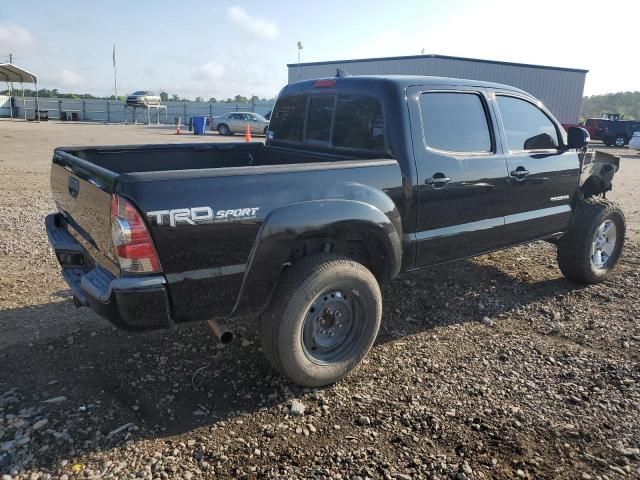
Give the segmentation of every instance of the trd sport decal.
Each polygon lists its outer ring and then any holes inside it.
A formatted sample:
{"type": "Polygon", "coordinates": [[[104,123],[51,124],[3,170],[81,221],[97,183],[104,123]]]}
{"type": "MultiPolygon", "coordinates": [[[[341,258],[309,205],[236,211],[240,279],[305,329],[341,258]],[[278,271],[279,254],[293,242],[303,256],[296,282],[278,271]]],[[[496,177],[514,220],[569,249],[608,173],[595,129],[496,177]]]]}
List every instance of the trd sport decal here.
{"type": "Polygon", "coordinates": [[[158,225],[168,225],[175,228],[179,223],[194,225],[198,224],[219,223],[249,220],[255,219],[259,207],[245,208],[213,211],[208,205],[203,207],[185,208],[147,212],[148,218],[154,223],[158,225]]]}

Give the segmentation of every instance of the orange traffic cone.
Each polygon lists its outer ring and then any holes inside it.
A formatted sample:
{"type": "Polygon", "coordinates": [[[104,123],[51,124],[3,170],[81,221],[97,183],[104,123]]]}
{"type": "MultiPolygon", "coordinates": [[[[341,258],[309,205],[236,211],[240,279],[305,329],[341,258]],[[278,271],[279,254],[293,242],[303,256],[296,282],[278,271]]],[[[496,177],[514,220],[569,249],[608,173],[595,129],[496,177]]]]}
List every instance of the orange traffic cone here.
{"type": "Polygon", "coordinates": [[[247,123],[245,130],[245,141],[247,142],[251,142],[252,140],[250,128],[250,127],[247,123]]]}

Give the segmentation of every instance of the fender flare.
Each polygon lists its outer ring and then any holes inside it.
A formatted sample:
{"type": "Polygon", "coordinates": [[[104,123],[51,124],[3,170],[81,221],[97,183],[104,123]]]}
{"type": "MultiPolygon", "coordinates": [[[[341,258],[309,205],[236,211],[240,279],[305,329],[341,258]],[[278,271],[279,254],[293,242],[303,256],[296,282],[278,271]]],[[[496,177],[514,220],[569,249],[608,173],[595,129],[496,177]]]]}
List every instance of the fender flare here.
{"type": "Polygon", "coordinates": [[[284,265],[296,240],[302,236],[312,236],[342,225],[361,228],[374,234],[384,248],[390,263],[384,280],[389,280],[395,277],[400,271],[402,259],[402,227],[400,216],[393,202],[389,199],[391,209],[387,215],[377,207],[364,202],[352,200],[318,200],[295,203],[274,211],[266,218],[259,232],[248,260],[247,268],[237,300],[230,317],[241,317],[259,314],[265,309],[278,282],[284,265]]]}

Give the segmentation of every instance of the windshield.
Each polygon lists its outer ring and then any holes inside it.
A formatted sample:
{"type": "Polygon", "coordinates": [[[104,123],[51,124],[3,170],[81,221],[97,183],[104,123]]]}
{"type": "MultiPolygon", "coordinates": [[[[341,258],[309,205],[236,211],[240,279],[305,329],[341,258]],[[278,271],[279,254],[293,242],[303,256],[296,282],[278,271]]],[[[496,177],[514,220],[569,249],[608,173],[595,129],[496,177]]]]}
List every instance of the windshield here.
{"type": "Polygon", "coordinates": [[[133,95],[147,95],[147,92],[145,91],[137,91],[132,94],[133,95]]]}

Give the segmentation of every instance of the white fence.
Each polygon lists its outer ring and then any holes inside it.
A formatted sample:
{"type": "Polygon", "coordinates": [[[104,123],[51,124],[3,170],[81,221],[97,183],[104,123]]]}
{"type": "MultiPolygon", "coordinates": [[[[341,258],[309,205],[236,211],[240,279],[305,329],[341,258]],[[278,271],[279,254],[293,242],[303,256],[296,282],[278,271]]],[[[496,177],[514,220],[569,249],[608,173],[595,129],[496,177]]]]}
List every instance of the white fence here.
{"type": "MultiPolygon", "coordinates": [[[[41,112],[47,112],[49,119],[61,119],[61,112],[65,112],[68,120],[72,118],[82,121],[90,121],[114,123],[130,123],[146,121],[146,111],[142,108],[138,108],[136,118],[133,115],[133,109],[125,108],[124,102],[116,100],[94,99],[38,98],[38,107],[41,112]]],[[[191,116],[215,116],[234,111],[252,111],[263,115],[272,109],[274,101],[260,101],[244,103],[175,102],[169,101],[162,104],[167,107],[166,116],[163,111],[160,115],[160,123],[174,124],[176,117],[180,117],[183,125],[188,123],[191,116]]],[[[15,117],[24,118],[26,109],[26,118],[31,119],[35,118],[36,105],[36,97],[14,97],[14,104],[16,108],[15,117]]],[[[10,117],[10,100],[8,96],[0,96],[0,117],[10,117]]],[[[156,109],[150,109],[152,123],[156,121],[156,109]]]]}

